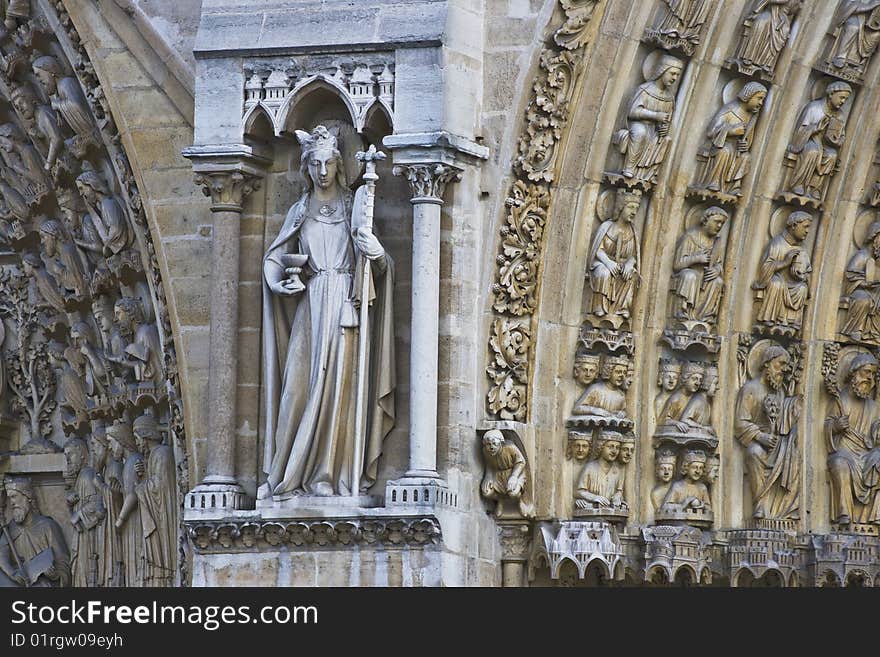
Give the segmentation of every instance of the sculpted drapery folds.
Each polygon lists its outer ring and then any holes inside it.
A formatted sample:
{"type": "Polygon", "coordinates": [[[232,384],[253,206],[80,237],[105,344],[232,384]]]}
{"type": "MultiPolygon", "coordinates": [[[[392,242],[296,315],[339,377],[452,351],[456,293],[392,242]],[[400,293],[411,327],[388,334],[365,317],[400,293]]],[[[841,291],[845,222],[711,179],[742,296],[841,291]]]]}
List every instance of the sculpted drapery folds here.
{"type": "Polygon", "coordinates": [[[145,472],[144,458],[137,446],[130,424],[122,419],[105,429],[113,457],[122,463],[121,478],[121,487],[122,503],[114,522],[120,545],[120,560],[122,564],[122,586],[144,586],[143,558],[144,550],[143,527],[137,489],[140,478],[139,472],[145,472]]]}
{"type": "Polygon", "coordinates": [[[810,213],[795,211],[789,215],[784,230],[772,238],[762,256],[758,278],[752,287],[759,302],[756,318],[759,325],[791,331],[800,330],[809,291],[809,275],[812,270],[808,250],[804,247],[813,219],[810,213]]]}
{"type": "Polygon", "coordinates": [[[508,499],[516,503],[520,515],[525,518],[534,517],[534,509],[528,465],[525,456],[517,445],[512,440],[506,440],[501,430],[493,429],[485,433],[482,439],[484,467],[484,473],[480,488],[483,498],[497,501],[496,516],[500,517],[504,511],[504,500],[508,499]]]}
{"type": "Polygon", "coordinates": [[[880,524],[880,415],[880,406],[876,399],[877,376],[880,366],[874,356],[865,352],[852,353],[841,358],[841,375],[843,386],[835,397],[836,406],[825,422],[825,437],[829,455],[827,462],[831,483],[831,521],[845,529],[852,523],[869,523],[880,524]]]}
{"type": "Polygon", "coordinates": [[[827,85],[824,96],[805,105],[797,119],[796,126],[788,147],[784,164],[791,169],[782,193],[820,203],[824,198],[830,178],[838,169],[839,150],[843,145],[845,138],[846,114],[842,108],[852,94],[851,85],[841,81],[834,81],[827,85]]]}
{"type": "Polygon", "coordinates": [[[737,440],[745,449],[744,459],[752,495],[753,517],[757,520],[791,520],[799,518],[799,497],[800,471],[798,461],[798,426],[802,401],[800,396],[787,396],[782,386],[791,361],[788,351],[776,344],[764,340],[755,346],[750,357],[749,379],[742,387],[737,397],[735,409],[734,431],[737,440]]]}
{"type": "Polygon", "coordinates": [[[259,499],[286,494],[333,495],[359,494],[375,482],[382,442],[394,424],[394,376],[392,311],[393,269],[390,257],[364,222],[364,187],[360,188],[352,199],[344,180],[344,173],[336,139],[321,125],[310,134],[297,132],[303,150],[302,168],[309,190],[291,207],[280,232],[264,256],[264,344],[266,409],[264,468],[269,477],[258,493],[259,499]],[[359,338],[370,341],[371,360],[366,444],[360,481],[352,481],[351,463],[357,442],[354,432],[356,368],[359,338]],[[359,327],[355,304],[370,301],[356,299],[355,273],[359,253],[365,258],[373,278],[375,295],[370,308],[371,327],[359,327]]]}
{"type": "Polygon", "coordinates": [[[673,266],[672,290],[673,294],[673,319],[688,324],[700,324],[707,330],[715,326],[724,288],[723,273],[723,259],[724,249],[719,247],[720,234],[729,217],[728,213],[721,208],[713,206],[703,212],[699,225],[689,228],[677,242],[673,266]]]}
{"type": "Polygon", "coordinates": [[[678,81],[684,68],[683,61],[669,55],[659,54],[646,81],[638,87],[628,110],[626,127],[615,134],[613,140],[623,157],[623,165],[621,173],[627,184],[649,186],[655,184],[659,166],[663,162],[671,139],[669,131],[675,107],[675,95],[678,81]]]}
{"type": "Polygon", "coordinates": [[[65,477],[68,483],[67,503],[70,508],[70,521],[74,528],[74,539],[71,556],[72,585],[80,587],[102,585],[103,534],[101,524],[105,520],[106,510],[101,492],[101,481],[90,461],[90,455],[86,442],[79,438],[72,438],[64,444],[65,464],[65,477]]]}
{"type": "Polygon", "coordinates": [[[51,102],[52,108],[58,112],[74,133],[74,137],[67,141],[67,146],[73,154],[80,158],[85,156],[88,146],[97,143],[97,136],[88,105],[77,80],[71,76],[65,76],[62,67],[54,56],[41,56],[34,60],[32,67],[35,75],[51,102]]]}
{"type": "Polygon", "coordinates": [[[703,26],[707,20],[713,4],[710,0],[663,0],[665,7],[665,13],[654,29],[649,31],[649,35],[656,41],[668,47],[679,47],[689,55],[693,54],[700,41],[700,34],[703,26]]]}
{"type": "Polygon", "coordinates": [[[684,453],[682,469],[683,478],[673,483],[670,487],[661,505],[661,511],[665,513],[677,513],[686,511],[690,509],[707,511],[711,510],[711,500],[708,488],[703,480],[707,457],[705,453],[699,450],[689,450],[684,453]]]}
{"type": "Polygon", "coordinates": [[[0,586],[21,586],[38,587],[67,586],[71,585],[70,557],[68,547],[60,527],[54,519],[40,514],[31,481],[25,478],[7,478],[5,485],[8,506],[11,511],[11,520],[0,536],[0,586]]]}
{"type": "Polygon", "coordinates": [[[736,99],[724,105],[710,122],[707,132],[707,139],[699,150],[697,158],[700,163],[697,175],[697,181],[693,188],[697,192],[710,192],[721,195],[726,199],[741,196],[742,182],[750,167],[750,155],[757,119],[767,95],[767,88],[757,82],[749,82],[744,85],[737,95],[736,99]]]}
{"type": "Polygon", "coordinates": [[[834,30],[834,40],[830,51],[829,62],[831,66],[844,72],[848,69],[859,77],[863,72],[868,61],[880,43],[880,0],[845,0],[840,4],[833,20],[834,30]]]}
{"type": "Polygon", "coordinates": [[[593,241],[589,259],[589,279],[592,292],[591,313],[597,326],[607,321],[615,329],[629,322],[634,295],[639,282],[641,261],[639,239],[632,222],[640,207],[641,195],[638,191],[621,189],[616,194],[613,217],[602,222],[593,241]]]}
{"type": "Polygon", "coordinates": [[[786,44],[791,33],[792,24],[803,4],[803,0],[755,0],[744,23],[743,33],[733,62],[742,73],[749,75],[759,72],[766,78],[772,77],[780,54],[786,44]]]}
{"type": "Polygon", "coordinates": [[[623,497],[624,471],[618,460],[624,437],[617,431],[602,431],[596,440],[598,453],[597,457],[585,464],[580,474],[575,495],[575,506],[583,510],[596,506],[610,508],[626,508],[627,504],[623,497]]]}
{"type": "Polygon", "coordinates": [[[847,309],[845,319],[840,333],[858,342],[864,342],[876,345],[880,343],[880,271],[877,264],[880,259],[880,222],[873,222],[868,228],[864,244],[849,261],[846,267],[843,300],[847,309]]]}
{"type": "Polygon", "coordinates": [[[611,418],[622,419],[626,418],[626,397],[623,389],[625,385],[630,365],[629,359],[624,356],[605,356],[604,363],[600,380],[593,382],[586,390],[574,407],[573,412],[574,416],[589,416],[606,420],[611,418]]]}

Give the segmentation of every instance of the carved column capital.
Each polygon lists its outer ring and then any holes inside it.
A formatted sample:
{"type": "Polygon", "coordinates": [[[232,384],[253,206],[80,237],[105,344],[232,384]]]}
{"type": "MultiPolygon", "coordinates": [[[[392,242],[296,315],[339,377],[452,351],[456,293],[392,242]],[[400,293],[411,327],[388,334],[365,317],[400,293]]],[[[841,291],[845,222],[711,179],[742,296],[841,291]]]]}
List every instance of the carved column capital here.
{"type": "Polygon", "coordinates": [[[212,211],[217,212],[232,211],[241,213],[243,200],[254,191],[260,188],[261,178],[254,174],[238,171],[224,171],[220,172],[199,172],[194,175],[194,182],[197,186],[201,186],[204,194],[212,199],[212,211]]]}
{"type": "Polygon", "coordinates": [[[524,562],[528,560],[532,536],[530,524],[527,520],[503,520],[498,522],[498,529],[502,551],[501,562],[524,562]]]}
{"type": "Polygon", "coordinates": [[[415,204],[420,203],[431,203],[442,205],[446,187],[449,183],[461,181],[462,175],[462,169],[447,164],[437,163],[397,165],[393,168],[393,174],[397,176],[404,176],[410,184],[412,195],[411,203],[415,204]]]}

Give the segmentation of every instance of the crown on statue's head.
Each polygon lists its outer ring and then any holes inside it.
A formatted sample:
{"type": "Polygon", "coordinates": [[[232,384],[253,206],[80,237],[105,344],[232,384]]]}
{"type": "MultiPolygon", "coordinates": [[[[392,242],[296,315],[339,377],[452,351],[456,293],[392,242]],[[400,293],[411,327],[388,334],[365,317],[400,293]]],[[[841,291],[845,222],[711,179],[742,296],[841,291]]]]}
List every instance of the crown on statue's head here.
{"type": "Polygon", "coordinates": [[[311,134],[297,129],[295,133],[304,151],[310,151],[325,148],[336,150],[338,148],[337,139],[324,125],[319,125],[314,128],[311,134]]]}

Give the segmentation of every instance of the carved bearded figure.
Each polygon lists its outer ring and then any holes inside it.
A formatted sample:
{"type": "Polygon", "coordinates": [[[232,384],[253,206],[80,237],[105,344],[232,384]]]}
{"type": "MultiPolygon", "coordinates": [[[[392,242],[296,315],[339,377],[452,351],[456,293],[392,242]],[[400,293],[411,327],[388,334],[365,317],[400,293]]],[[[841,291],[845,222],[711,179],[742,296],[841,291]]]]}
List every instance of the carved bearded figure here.
{"type": "Polygon", "coordinates": [[[639,240],[632,222],[640,207],[641,194],[620,189],[615,200],[615,218],[602,222],[592,244],[589,262],[589,277],[592,294],[591,310],[597,321],[608,320],[616,329],[629,320],[635,292],[639,282],[640,256],[639,240]]]}
{"type": "Polygon", "coordinates": [[[699,226],[695,226],[687,230],[677,243],[673,267],[673,317],[678,320],[698,322],[708,328],[716,322],[724,287],[723,277],[723,255],[718,253],[716,249],[721,231],[729,216],[727,212],[721,208],[713,206],[703,212],[699,226]]]}
{"type": "Polygon", "coordinates": [[[811,271],[809,254],[803,246],[812,224],[812,216],[806,212],[796,211],[789,215],[784,230],[772,238],[764,252],[758,278],[752,286],[760,303],[756,316],[759,323],[770,326],[780,326],[800,329],[803,313],[808,297],[808,276],[811,271]]]}
{"type": "Polygon", "coordinates": [[[766,77],[773,74],[779,55],[787,43],[795,15],[800,11],[804,0],[756,0],[744,24],[743,34],[736,55],[735,61],[743,73],[751,74],[757,70],[761,70],[766,77]]]}
{"type": "Polygon", "coordinates": [[[104,255],[109,256],[117,254],[132,244],[133,234],[126,218],[120,199],[113,194],[100,174],[91,167],[90,163],[86,160],[83,164],[83,171],[76,179],[76,185],[87,208],[89,215],[87,222],[96,229],[104,246],[104,255]]]}
{"type": "Polygon", "coordinates": [[[854,357],[848,368],[842,373],[845,386],[838,399],[838,414],[829,416],[825,423],[825,435],[829,454],[827,463],[831,480],[831,507],[832,521],[844,527],[851,523],[880,523],[880,452],[880,407],[876,400],[877,377],[880,366],[875,357],[865,352],[854,357]]]}
{"type": "Polygon", "coordinates": [[[831,49],[830,63],[837,69],[851,68],[861,72],[880,43],[880,0],[845,0],[839,7],[833,21],[835,28],[835,39],[831,49]]]}
{"type": "Polygon", "coordinates": [[[786,165],[792,168],[785,191],[790,192],[796,196],[822,200],[830,177],[837,170],[839,149],[844,143],[846,118],[842,108],[852,93],[851,85],[841,81],[834,81],[827,86],[824,97],[808,103],[801,112],[786,154],[786,165]]]}
{"type": "Polygon", "coordinates": [[[70,508],[70,520],[75,531],[71,559],[72,584],[79,587],[92,586],[99,586],[103,584],[101,562],[103,533],[100,524],[105,520],[106,510],[101,492],[101,481],[90,461],[88,447],[82,439],[72,438],[64,444],[65,466],[65,478],[68,482],[69,488],[67,502],[70,508]]]}
{"type": "Polygon", "coordinates": [[[844,297],[848,303],[846,317],[840,332],[857,341],[865,341],[875,344],[880,343],[880,272],[877,265],[880,260],[880,222],[873,222],[869,227],[866,235],[865,246],[857,251],[846,266],[844,297]]]}
{"type": "Polygon", "coordinates": [[[50,97],[52,106],[64,119],[75,135],[70,144],[72,152],[79,157],[83,157],[89,144],[97,141],[89,107],[76,78],[71,76],[65,76],[62,67],[56,58],[51,56],[40,56],[33,62],[32,69],[46,94],[50,97]]]}
{"type": "Polygon", "coordinates": [[[260,499],[282,494],[343,495],[360,493],[374,483],[383,441],[395,422],[392,309],[393,271],[390,257],[363,219],[365,186],[352,197],[345,182],[340,152],[335,138],[321,125],[310,134],[297,131],[302,148],[301,170],[307,181],[307,190],[290,209],[282,227],[263,259],[264,298],[265,453],[264,466],[268,481],[257,491],[260,499]],[[358,439],[354,434],[356,402],[355,384],[359,337],[371,341],[370,352],[373,356],[367,405],[367,431],[362,470],[352,482],[352,460],[358,439]],[[373,279],[376,297],[370,307],[371,327],[358,327],[356,272],[359,254],[364,257],[373,279]],[[291,253],[308,257],[305,265],[289,265],[291,253]]]}
{"type": "Polygon", "coordinates": [[[750,151],[754,136],[757,119],[767,95],[767,88],[757,82],[748,82],[739,92],[736,99],[724,105],[710,122],[706,140],[699,150],[697,158],[701,163],[698,171],[696,188],[740,197],[742,182],[750,167],[750,151]]]}
{"type": "Polygon", "coordinates": [[[647,81],[638,87],[627,114],[627,127],[614,135],[614,142],[623,155],[623,167],[621,173],[624,178],[651,184],[655,183],[657,172],[666,155],[670,139],[668,134],[675,106],[675,89],[684,67],[683,61],[669,55],[661,55],[647,81]]]}
{"type": "Polygon", "coordinates": [[[757,361],[759,371],[755,377],[747,381],[738,394],[735,409],[734,429],[736,438],[745,449],[745,464],[751,488],[755,519],[798,519],[798,499],[800,475],[797,450],[798,422],[801,410],[801,397],[787,397],[782,389],[784,377],[790,362],[790,356],[784,348],[775,344],[767,344],[757,361]]]}

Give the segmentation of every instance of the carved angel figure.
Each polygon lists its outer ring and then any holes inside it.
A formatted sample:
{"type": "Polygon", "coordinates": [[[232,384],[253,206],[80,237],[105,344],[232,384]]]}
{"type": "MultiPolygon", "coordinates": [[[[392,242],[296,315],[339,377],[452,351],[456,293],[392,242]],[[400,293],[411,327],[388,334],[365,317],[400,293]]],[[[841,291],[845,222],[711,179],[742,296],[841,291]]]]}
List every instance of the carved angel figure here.
{"type": "Polygon", "coordinates": [[[301,167],[308,189],[290,209],[282,227],[263,259],[263,308],[265,408],[265,451],[264,469],[268,477],[257,493],[260,499],[289,493],[327,496],[357,494],[374,483],[383,441],[394,423],[393,269],[391,259],[370,228],[364,226],[364,186],[352,197],[348,189],[336,138],[322,125],[310,133],[296,132],[302,147],[301,167]],[[352,481],[351,464],[355,447],[355,391],[359,330],[355,304],[363,302],[353,284],[359,253],[365,257],[373,277],[376,297],[370,308],[371,326],[367,332],[373,361],[369,375],[368,430],[360,481],[352,481]],[[289,260],[295,253],[301,265],[289,260]]]}
{"type": "Polygon", "coordinates": [[[672,313],[674,319],[703,324],[707,329],[716,323],[724,287],[723,276],[723,249],[718,248],[719,237],[723,228],[729,217],[728,213],[721,208],[713,206],[704,211],[697,226],[688,229],[677,242],[673,267],[674,274],[672,278],[673,308],[672,313]]]}
{"type": "Polygon", "coordinates": [[[757,119],[767,95],[767,88],[757,82],[748,82],[739,92],[736,99],[724,105],[713,118],[707,131],[707,139],[698,152],[697,158],[701,163],[694,188],[734,196],[741,196],[742,181],[750,169],[750,151],[757,119]]]}
{"type": "Polygon", "coordinates": [[[805,105],[798,118],[794,132],[786,152],[786,165],[792,168],[783,192],[822,201],[831,175],[837,170],[839,149],[844,144],[846,116],[842,108],[852,93],[851,85],[841,81],[834,81],[827,86],[824,96],[805,105]]]}
{"type": "Polygon", "coordinates": [[[630,105],[627,115],[627,126],[615,134],[613,141],[623,155],[623,167],[621,173],[624,178],[654,185],[659,167],[665,157],[670,140],[669,131],[675,106],[675,90],[684,67],[683,61],[666,54],[660,56],[646,82],[639,86],[630,105]]]}

